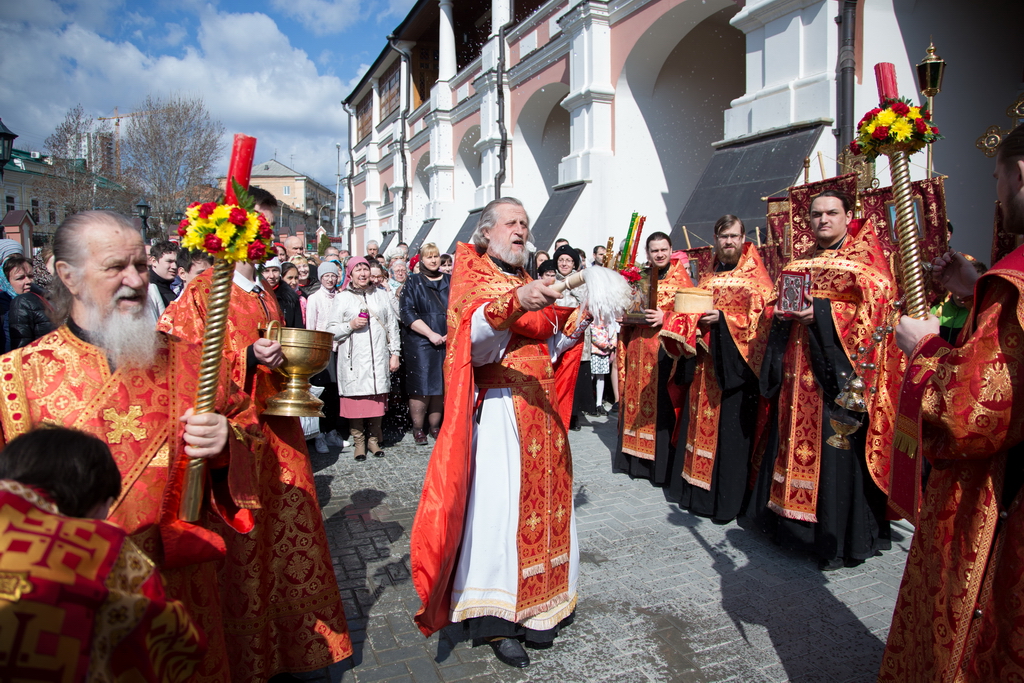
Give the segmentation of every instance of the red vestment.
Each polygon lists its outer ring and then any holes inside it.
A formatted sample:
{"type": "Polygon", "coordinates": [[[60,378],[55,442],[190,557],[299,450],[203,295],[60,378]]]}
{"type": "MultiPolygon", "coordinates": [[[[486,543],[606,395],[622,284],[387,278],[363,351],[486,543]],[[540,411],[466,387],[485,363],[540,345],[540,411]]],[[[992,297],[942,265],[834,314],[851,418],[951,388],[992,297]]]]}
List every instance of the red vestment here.
{"type": "Polygon", "coordinates": [[[499,270],[487,255],[478,255],[471,245],[459,243],[456,256],[457,265],[450,284],[448,319],[449,341],[445,364],[445,418],[427,469],[411,540],[411,571],[422,605],[414,620],[426,636],[448,625],[452,603],[452,586],[464,528],[473,464],[474,399],[477,388],[510,388],[514,400],[521,461],[521,472],[517,543],[519,584],[514,612],[501,617],[509,621],[520,621],[549,609],[552,605],[575,597],[567,595],[570,520],[572,507],[572,466],[566,430],[571,411],[573,390],[582,348],[575,344],[553,367],[546,340],[556,332],[575,332],[580,318],[576,309],[550,307],[528,314],[520,305],[515,290],[530,279],[523,273],[514,276],[499,270]],[[493,329],[513,331],[501,361],[473,368],[471,330],[473,313],[482,306],[493,329]]]}
{"type": "Polygon", "coordinates": [[[233,427],[227,454],[213,460],[212,467],[227,470],[224,483],[208,492],[215,509],[206,508],[198,526],[186,525],[177,518],[187,457],[184,453],[183,426],[177,419],[194,403],[200,354],[198,347],[161,337],[154,365],[146,368],[121,367],[111,372],[104,350],[80,340],[65,325],[27,346],[0,357],[0,389],[7,400],[0,402],[0,421],[5,442],[46,421],[88,432],[107,443],[122,475],[122,494],[110,510],[110,521],[124,529],[136,544],[162,571],[169,596],[183,602],[190,616],[207,636],[210,648],[195,675],[195,681],[228,681],[228,666],[223,633],[220,596],[209,588],[217,583],[215,561],[224,555],[224,541],[209,529],[236,536],[252,528],[252,509],[259,505],[255,490],[256,467],[251,449],[259,449],[261,440],[248,398],[236,390],[226,377],[221,383],[217,411],[228,416],[233,427]]]}
{"type": "MultiPolygon", "coordinates": [[[[753,243],[746,242],[736,267],[727,271],[705,273],[698,286],[713,292],[713,307],[723,316],[730,335],[740,355],[755,376],[759,374],[771,325],[771,317],[774,286],[753,243]]],[[[708,347],[708,337],[699,341],[695,377],[690,389],[689,418],[683,476],[689,483],[707,490],[711,490],[713,470],[717,457],[722,390],[716,377],[713,359],[708,347]]],[[[767,402],[762,401],[763,409],[767,409],[767,402]]]]}
{"type": "Polygon", "coordinates": [[[160,576],[151,560],[132,543],[123,529],[103,521],[65,517],[41,493],[12,480],[0,480],[0,658],[4,679],[20,681],[56,681],[69,683],[86,680],[117,680],[183,682],[190,678],[206,649],[205,640],[180,602],[166,598],[160,576]]]}
{"type": "MultiPolygon", "coordinates": [[[[675,295],[679,290],[693,286],[684,263],[672,262],[665,277],[658,282],[658,309],[665,313],[661,328],[647,325],[623,325],[618,336],[617,349],[617,371],[619,375],[620,399],[620,429],[622,436],[622,452],[647,460],[655,459],[659,388],[657,379],[658,356],[663,343],[671,357],[692,356],[696,350],[697,315],[674,313],[675,295]]],[[[672,381],[666,388],[676,413],[677,423],[684,396],[682,390],[672,381]]]]}
{"type": "Polygon", "coordinates": [[[901,417],[909,412],[908,398],[915,398],[923,447],[893,458],[926,456],[932,462],[878,680],[904,683],[1024,680],[1024,519],[1019,492],[1011,499],[1021,480],[1021,443],[1024,438],[1024,273],[1024,248],[1018,248],[981,277],[975,288],[975,305],[955,347],[935,335],[924,338],[910,356],[901,397],[901,417]]]}
{"type": "MultiPolygon", "coordinates": [[[[811,298],[829,299],[834,326],[847,359],[857,356],[860,348],[868,348],[877,327],[889,323],[897,287],[871,224],[852,221],[845,241],[838,250],[825,250],[815,255],[815,247],[787,265],[784,270],[812,274],[811,298]]],[[[783,361],[785,376],[779,396],[779,447],[771,488],[770,507],[782,517],[816,523],[819,476],[821,464],[823,393],[813,374],[807,326],[793,323],[783,361]]],[[[856,370],[864,381],[869,421],[865,452],[868,470],[875,484],[886,494],[889,490],[889,464],[895,425],[895,397],[902,375],[902,357],[892,335],[887,335],[882,342],[858,358],[874,365],[874,369],[856,370]]]]}
{"type": "MultiPolygon", "coordinates": [[[[303,433],[298,418],[260,415],[259,424],[268,441],[259,465],[258,486],[261,508],[255,512],[255,529],[248,535],[226,534],[227,556],[220,571],[225,633],[235,681],[264,680],[278,673],[316,670],[351,656],[352,650],[303,433]]],[[[263,282],[262,296],[233,284],[225,346],[239,361],[231,367],[232,376],[240,386],[246,385],[246,351],[271,320],[283,320],[276,298],[263,282]]],[[[190,282],[178,300],[168,306],[158,327],[185,340],[202,343],[212,276],[209,270],[190,282]]],[[[263,411],[268,398],[283,388],[284,376],[259,366],[250,385],[256,411],[263,411]]]]}

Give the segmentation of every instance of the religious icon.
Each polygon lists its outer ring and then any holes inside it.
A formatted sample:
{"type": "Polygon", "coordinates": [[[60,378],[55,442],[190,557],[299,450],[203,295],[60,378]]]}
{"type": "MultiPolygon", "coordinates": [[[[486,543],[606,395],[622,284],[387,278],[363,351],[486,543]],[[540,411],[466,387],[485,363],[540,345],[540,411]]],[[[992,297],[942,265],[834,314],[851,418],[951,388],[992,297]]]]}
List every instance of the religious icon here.
{"type": "Polygon", "coordinates": [[[806,300],[810,298],[810,273],[801,272],[783,271],[781,275],[781,285],[779,301],[779,309],[785,312],[799,312],[806,308],[806,300]]]}

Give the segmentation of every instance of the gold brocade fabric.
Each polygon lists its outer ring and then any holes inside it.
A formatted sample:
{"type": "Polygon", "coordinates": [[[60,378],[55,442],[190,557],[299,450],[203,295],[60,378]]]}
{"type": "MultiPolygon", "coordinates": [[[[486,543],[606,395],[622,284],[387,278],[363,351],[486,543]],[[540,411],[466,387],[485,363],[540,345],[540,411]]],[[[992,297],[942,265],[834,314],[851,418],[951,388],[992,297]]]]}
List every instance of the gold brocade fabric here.
{"type": "MultiPolygon", "coordinates": [[[[679,314],[674,312],[675,294],[681,289],[692,287],[692,282],[683,264],[673,262],[666,277],[658,282],[658,309],[664,311],[664,320],[661,328],[644,325],[623,325],[618,336],[617,349],[617,368],[620,391],[620,426],[623,452],[647,460],[653,460],[656,452],[656,424],[659,395],[657,366],[659,351],[664,343],[667,352],[677,359],[680,355],[692,356],[696,350],[696,322],[699,316],[694,314],[679,314]]],[[[681,406],[675,405],[677,417],[681,406]]]]}
{"type": "MultiPolygon", "coordinates": [[[[721,312],[733,341],[743,359],[755,374],[759,374],[771,325],[771,308],[774,286],[754,245],[747,241],[736,267],[729,271],[705,273],[698,287],[712,291],[714,309],[721,312]]],[[[716,378],[711,355],[702,344],[698,351],[698,362],[690,392],[688,430],[683,475],[687,482],[710,491],[717,451],[721,402],[721,389],[716,378]]]]}
{"type": "MultiPolygon", "coordinates": [[[[839,250],[826,250],[815,256],[814,248],[785,267],[787,271],[811,273],[811,297],[830,300],[834,327],[848,358],[858,354],[859,348],[869,348],[875,328],[888,322],[896,292],[894,279],[871,225],[854,222],[844,243],[839,250]]],[[[784,379],[779,398],[780,436],[769,505],[778,514],[793,519],[815,522],[816,518],[822,426],[823,397],[812,371],[808,334],[804,325],[794,324],[784,358],[784,379]]],[[[869,472],[876,485],[884,492],[889,492],[889,467],[896,413],[895,400],[898,394],[904,360],[892,334],[860,360],[875,365],[875,370],[858,370],[866,386],[875,388],[875,393],[865,391],[869,420],[865,454],[869,472]]]]}
{"type": "MultiPolygon", "coordinates": [[[[104,351],[77,338],[67,327],[62,327],[31,344],[0,357],[0,388],[7,400],[0,403],[0,417],[5,442],[42,423],[50,422],[85,431],[108,443],[123,478],[122,494],[111,509],[110,520],[129,533],[137,546],[162,569],[170,597],[182,601],[192,618],[209,639],[209,651],[197,670],[194,681],[229,681],[219,595],[188,592],[187,585],[216,586],[216,565],[209,561],[172,569],[163,567],[165,557],[158,527],[164,516],[163,507],[177,508],[173,493],[180,492],[184,456],[180,446],[180,428],[177,418],[193,400],[199,354],[186,355],[185,346],[162,337],[155,364],[145,369],[121,368],[111,373],[104,351]]],[[[253,499],[245,495],[234,503],[249,505],[253,499]]],[[[212,513],[201,524],[212,527],[212,513]]],[[[241,472],[246,464],[240,459],[237,466],[241,472]]]]}
{"type": "MultiPolygon", "coordinates": [[[[268,679],[277,673],[315,670],[351,656],[352,650],[303,433],[298,418],[260,416],[260,426],[268,441],[259,467],[258,486],[261,508],[254,511],[255,527],[250,534],[238,534],[222,528],[228,554],[218,573],[223,604],[225,637],[232,664],[232,679],[238,683],[268,679]]],[[[282,321],[280,310],[273,293],[264,284],[262,296],[233,285],[225,348],[241,360],[231,371],[240,386],[244,384],[246,350],[259,336],[259,329],[272,320],[282,321]]],[[[202,342],[211,280],[209,271],[191,281],[178,300],[167,306],[159,327],[183,339],[202,342]]],[[[282,388],[284,377],[259,366],[250,387],[256,409],[262,413],[267,399],[282,388]]]]}
{"type": "Polygon", "coordinates": [[[0,616],[0,645],[4,680],[68,682],[86,681],[149,681],[184,682],[192,675],[205,650],[205,641],[180,602],[167,599],[154,564],[129,539],[122,529],[103,521],[65,517],[39,493],[12,480],[0,480],[0,616]]]}
{"type": "Polygon", "coordinates": [[[1024,258],[1020,248],[983,276],[976,287],[976,305],[955,347],[934,336],[921,342],[912,356],[906,372],[906,383],[925,383],[920,415],[924,453],[934,465],[928,479],[878,679],[886,683],[1024,681],[1024,548],[1024,517],[1020,492],[1012,502],[1001,500],[1008,467],[1008,451],[1024,440],[1024,258]],[[926,381],[925,370],[935,370],[926,381]]]}

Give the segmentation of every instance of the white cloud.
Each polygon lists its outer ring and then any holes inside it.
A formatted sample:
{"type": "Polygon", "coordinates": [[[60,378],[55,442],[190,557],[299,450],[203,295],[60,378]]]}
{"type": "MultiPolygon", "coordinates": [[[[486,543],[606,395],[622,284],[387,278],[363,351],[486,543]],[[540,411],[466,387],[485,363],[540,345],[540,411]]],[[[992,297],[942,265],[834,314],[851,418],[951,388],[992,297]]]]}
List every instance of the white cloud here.
{"type": "Polygon", "coordinates": [[[177,46],[182,43],[187,36],[187,31],[182,25],[175,23],[169,23],[165,25],[167,33],[159,42],[169,47],[177,46]]]}
{"type": "Polygon", "coordinates": [[[298,20],[309,30],[317,35],[323,35],[339,33],[364,18],[359,0],[272,0],[272,7],[298,20]]]}
{"type": "MultiPolygon", "coordinates": [[[[212,116],[224,124],[228,137],[238,131],[258,137],[257,158],[269,158],[276,148],[282,160],[294,153],[296,168],[333,187],[336,164],[335,142],[346,140],[347,118],[339,101],[348,93],[338,77],[321,75],[305,51],[294,48],[272,19],[260,13],[229,14],[207,9],[200,16],[196,42],[176,55],[150,56],[129,42],[114,42],[78,23],[19,26],[16,32],[6,18],[0,20],[0,29],[9,37],[0,55],[0,108],[5,124],[17,133],[20,127],[33,133],[25,141],[45,137],[62,119],[69,108],[80,102],[89,114],[109,117],[115,106],[127,113],[150,93],[163,97],[175,93],[202,96],[212,116]]],[[[177,35],[171,24],[167,26],[169,39],[177,35]]]]}

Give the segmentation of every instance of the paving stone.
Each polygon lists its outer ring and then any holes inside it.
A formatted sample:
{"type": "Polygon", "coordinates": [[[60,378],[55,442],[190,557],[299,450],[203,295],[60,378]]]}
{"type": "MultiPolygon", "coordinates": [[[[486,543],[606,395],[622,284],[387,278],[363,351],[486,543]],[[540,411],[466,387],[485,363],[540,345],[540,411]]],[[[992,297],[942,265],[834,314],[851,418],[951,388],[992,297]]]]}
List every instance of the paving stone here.
{"type": "Polygon", "coordinates": [[[409,541],[428,456],[408,436],[388,448],[388,458],[355,464],[349,452],[311,455],[319,494],[327,517],[327,532],[356,651],[354,659],[328,668],[331,681],[413,681],[417,683],[472,681],[503,683],[677,682],[874,681],[913,530],[902,523],[894,525],[894,549],[855,567],[823,575],[809,556],[779,548],[759,532],[732,524],[718,526],[680,510],[647,482],[611,474],[609,447],[615,443],[615,421],[597,417],[569,436],[574,455],[574,500],[581,551],[580,592],[575,624],[564,631],[549,650],[530,650],[532,665],[523,671],[498,663],[489,649],[422,635],[411,620],[419,605],[409,570],[409,541]]]}

